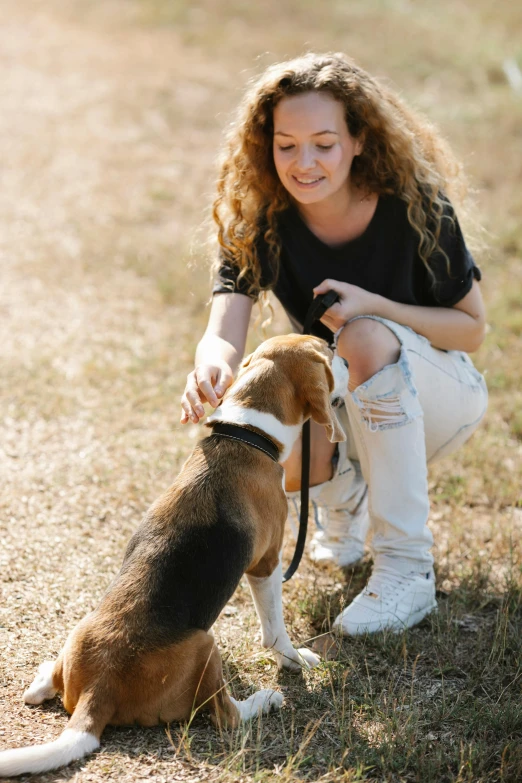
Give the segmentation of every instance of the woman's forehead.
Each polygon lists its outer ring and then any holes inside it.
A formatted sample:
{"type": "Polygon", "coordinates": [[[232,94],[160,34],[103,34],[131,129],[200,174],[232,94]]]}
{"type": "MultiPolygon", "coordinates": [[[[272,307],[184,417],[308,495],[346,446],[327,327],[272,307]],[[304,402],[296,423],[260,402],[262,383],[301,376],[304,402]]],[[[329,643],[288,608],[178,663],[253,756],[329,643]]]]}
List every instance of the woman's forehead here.
{"type": "Polygon", "coordinates": [[[288,96],[281,99],[274,109],[274,134],[289,135],[306,132],[310,135],[317,135],[329,132],[339,134],[346,130],[343,105],[328,93],[320,92],[309,92],[300,95],[288,96]]]}

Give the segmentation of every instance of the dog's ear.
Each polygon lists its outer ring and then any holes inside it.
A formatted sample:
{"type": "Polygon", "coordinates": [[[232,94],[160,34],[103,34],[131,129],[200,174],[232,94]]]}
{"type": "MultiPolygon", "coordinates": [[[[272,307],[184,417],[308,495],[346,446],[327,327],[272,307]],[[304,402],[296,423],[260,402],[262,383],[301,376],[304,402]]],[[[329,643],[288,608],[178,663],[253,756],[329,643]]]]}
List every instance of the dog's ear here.
{"type": "Polygon", "coordinates": [[[337,442],[346,441],[346,435],[338,420],[335,410],[332,406],[330,396],[334,385],[333,376],[330,368],[325,361],[321,361],[320,363],[324,369],[319,376],[315,378],[313,383],[311,383],[308,398],[311,418],[318,424],[325,426],[329,441],[333,443],[337,442]]]}
{"type": "Polygon", "coordinates": [[[244,368],[248,366],[250,363],[253,356],[253,352],[245,357],[241,363],[240,368],[244,368]]]}

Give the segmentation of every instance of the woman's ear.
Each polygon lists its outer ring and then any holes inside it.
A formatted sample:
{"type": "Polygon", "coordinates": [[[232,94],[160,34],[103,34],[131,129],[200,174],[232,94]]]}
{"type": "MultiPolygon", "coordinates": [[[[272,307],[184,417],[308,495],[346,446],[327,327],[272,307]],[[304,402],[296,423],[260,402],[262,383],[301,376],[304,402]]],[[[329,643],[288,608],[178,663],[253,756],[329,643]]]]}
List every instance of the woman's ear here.
{"type": "Polygon", "coordinates": [[[365,133],[361,133],[355,140],[354,156],[359,156],[363,152],[365,143],[366,137],[365,133]]]}

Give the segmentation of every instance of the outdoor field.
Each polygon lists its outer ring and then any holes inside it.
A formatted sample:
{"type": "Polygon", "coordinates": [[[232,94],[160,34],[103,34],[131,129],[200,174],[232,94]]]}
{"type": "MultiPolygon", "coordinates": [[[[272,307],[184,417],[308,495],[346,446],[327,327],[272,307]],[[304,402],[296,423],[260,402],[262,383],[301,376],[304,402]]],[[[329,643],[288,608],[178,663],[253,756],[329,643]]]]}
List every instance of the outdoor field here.
{"type": "MultiPolygon", "coordinates": [[[[150,503],[172,482],[203,430],[196,425],[181,426],[179,401],[209,309],[210,210],[222,136],[248,80],[270,63],[308,51],[345,51],[438,125],[463,162],[471,185],[471,208],[462,225],[482,272],[489,327],[486,342],[473,358],[490,386],[490,406],[485,423],[458,454],[430,469],[431,525],[434,535],[439,611],[408,632],[350,639],[313,673],[279,675],[269,651],[261,649],[258,620],[244,580],[214,627],[231,693],[241,699],[263,687],[283,692],[283,710],[230,732],[218,732],[203,713],[184,726],[106,728],[100,751],[64,769],[32,778],[38,781],[161,783],[303,781],[514,782],[522,780],[522,81],[522,6],[513,0],[315,0],[17,0],[0,0],[0,326],[0,585],[0,750],[56,739],[68,720],[60,698],[31,709],[21,699],[40,662],[55,659],[70,629],[96,605],[120,566],[125,546],[150,503]]],[[[370,572],[369,555],[363,566],[348,572],[315,567],[306,559],[284,591],[285,620],[292,640],[301,647],[326,631],[341,608],[359,592],[370,572]]],[[[278,308],[265,336],[290,330],[285,315],[278,308]]],[[[250,329],[250,349],[264,338],[259,330],[250,329]]],[[[285,557],[290,560],[294,543],[288,535],[285,557]]]]}

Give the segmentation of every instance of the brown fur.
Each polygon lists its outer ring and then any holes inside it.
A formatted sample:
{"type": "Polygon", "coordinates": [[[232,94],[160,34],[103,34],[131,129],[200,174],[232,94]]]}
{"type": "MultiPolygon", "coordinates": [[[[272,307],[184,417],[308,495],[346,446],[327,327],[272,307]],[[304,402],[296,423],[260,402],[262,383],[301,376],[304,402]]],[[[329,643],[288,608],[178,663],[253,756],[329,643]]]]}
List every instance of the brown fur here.
{"type": "MultiPolygon", "coordinates": [[[[122,568],[97,609],[82,620],[71,633],[53,669],[53,685],[63,696],[63,704],[72,717],[67,728],[93,733],[98,739],[107,723],[148,725],[189,719],[195,710],[206,709],[218,725],[236,725],[241,717],[225,689],[220,655],[211,633],[197,628],[188,628],[175,643],[161,643],[162,624],[151,620],[150,599],[157,594],[158,563],[163,563],[162,556],[183,541],[183,535],[214,526],[219,504],[231,505],[230,517],[241,529],[240,547],[248,546],[246,573],[259,577],[269,576],[278,564],[288,506],[282,486],[283,468],[246,444],[219,438],[206,438],[198,444],[174,483],[153,505],[129,545],[122,568]],[[241,470],[241,485],[237,480],[237,470],[241,470]]],[[[243,367],[278,363],[276,372],[267,373],[260,398],[243,386],[238,402],[261,410],[274,411],[274,400],[278,399],[278,417],[286,424],[294,424],[310,414],[334,432],[336,419],[328,398],[334,382],[329,365],[333,353],[319,339],[293,336],[269,340],[244,362],[243,367]]],[[[190,563],[191,575],[202,565],[196,561],[190,563]]]]}
{"type": "MultiPolygon", "coordinates": [[[[54,687],[62,693],[65,710],[75,714],[68,727],[93,733],[99,737],[106,723],[148,725],[189,719],[195,709],[207,709],[220,725],[236,724],[240,716],[225,690],[219,652],[210,633],[195,630],[187,639],[168,647],[150,652],[145,649],[148,618],[140,601],[140,592],[147,578],[148,562],[141,560],[119,577],[98,608],[81,621],[71,634],[55,666],[53,677],[54,687]],[[81,707],[81,716],[77,717],[77,711],[81,707]]],[[[238,444],[245,452],[242,468],[243,479],[248,481],[249,491],[243,499],[245,524],[251,527],[254,538],[253,558],[246,572],[258,576],[268,576],[278,563],[287,511],[286,499],[282,489],[282,469],[258,451],[238,444]]],[[[159,530],[172,523],[173,518],[180,513],[185,489],[192,487],[201,475],[201,464],[204,460],[205,446],[203,442],[188,461],[177,481],[156,502],[149,513],[149,525],[159,530]]],[[[212,472],[214,481],[231,474],[229,460],[220,466],[220,452],[228,452],[232,443],[218,441],[212,472]]]]}

